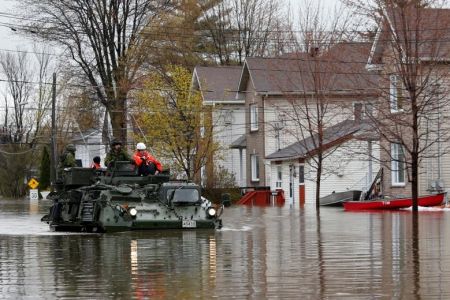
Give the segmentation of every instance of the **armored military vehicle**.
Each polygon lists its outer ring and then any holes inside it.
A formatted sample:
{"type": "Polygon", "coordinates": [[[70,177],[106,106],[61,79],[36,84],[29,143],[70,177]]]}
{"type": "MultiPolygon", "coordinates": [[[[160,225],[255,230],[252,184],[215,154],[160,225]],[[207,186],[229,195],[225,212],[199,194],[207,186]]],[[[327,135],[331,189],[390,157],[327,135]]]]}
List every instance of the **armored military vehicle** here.
{"type": "Polygon", "coordinates": [[[164,173],[156,175],[144,176],[138,176],[135,166],[129,162],[116,162],[111,168],[101,171],[85,168],[69,168],[64,171],[63,179],[57,186],[56,191],[50,194],[47,198],[53,201],[49,214],[42,218],[42,222],[47,222],[53,231],[72,231],[103,232],[152,229],[186,229],[203,228],[218,229],[222,227],[222,221],[220,217],[223,211],[223,205],[214,205],[209,201],[201,196],[201,188],[196,184],[183,181],[169,181],[169,174],[164,173]]]}

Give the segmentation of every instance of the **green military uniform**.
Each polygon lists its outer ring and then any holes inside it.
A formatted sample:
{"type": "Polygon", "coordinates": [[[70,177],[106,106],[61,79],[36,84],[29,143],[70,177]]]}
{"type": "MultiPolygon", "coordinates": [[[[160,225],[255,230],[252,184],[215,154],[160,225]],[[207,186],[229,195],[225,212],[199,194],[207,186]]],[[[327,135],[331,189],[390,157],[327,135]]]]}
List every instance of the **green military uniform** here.
{"type": "Polygon", "coordinates": [[[63,173],[64,168],[76,167],[77,166],[75,157],[75,153],[76,147],[72,144],[68,144],[65,150],[61,156],[58,165],[58,177],[62,177],[63,173]]]}
{"type": "Polygon", "coordinates": [[[122,149],[122,143],[119,139],[114,139],[111,143],[111,148],[105,159],[105,166],[109,168],[110,164],[116,161],[130,161],[130,157],[126,151],[126,150],[122,149]],[[115,146],[120,145],[120,148],[115,146]]]}
{"type": "Polygon", "coordinates": [[[125,150],[121,149],[119,151],[115,151],[115,150],[113,147],[107,155],[105,159],[105,166],[107,166],[107,167],[112,163],[116,161],[130,161],[131,158],[125,150]]]}

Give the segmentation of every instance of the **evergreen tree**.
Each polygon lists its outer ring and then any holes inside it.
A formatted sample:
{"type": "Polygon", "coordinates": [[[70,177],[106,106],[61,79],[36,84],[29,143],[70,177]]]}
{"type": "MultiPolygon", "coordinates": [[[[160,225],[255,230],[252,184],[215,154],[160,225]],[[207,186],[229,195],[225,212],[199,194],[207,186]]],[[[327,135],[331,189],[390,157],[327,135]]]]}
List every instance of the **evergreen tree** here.
{"type": "Polygon", "coordinates": [[[44,147],[42,151],[41,161],[40,166],[40,180],[39,178],[40,185],[40,189],[43,190],[47,189],[50,185],[50,156],[47,147],[44,147]]]}

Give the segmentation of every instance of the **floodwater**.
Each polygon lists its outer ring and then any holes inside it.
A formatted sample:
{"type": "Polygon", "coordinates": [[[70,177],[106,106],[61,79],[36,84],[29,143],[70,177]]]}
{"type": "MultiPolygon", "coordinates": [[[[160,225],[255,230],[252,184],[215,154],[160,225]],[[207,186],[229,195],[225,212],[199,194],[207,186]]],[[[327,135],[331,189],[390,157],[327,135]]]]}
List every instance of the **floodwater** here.
{"type": "Polygon", "coordinates": [[[450,299],[450,211],[420,211],[418,221],[414,223],[411,211],[386,212],[345,212],[340,208],[322,208],[318,216],[314,206],[298,207],[257,207],[233,206],[224,212],[224,229],[217,231],[148,231],[107,234],[81,234],[53,233],[39,220],[50,205],[49,201],[0,200],[0,299],[7,299],[278,299],[450,299]]]}

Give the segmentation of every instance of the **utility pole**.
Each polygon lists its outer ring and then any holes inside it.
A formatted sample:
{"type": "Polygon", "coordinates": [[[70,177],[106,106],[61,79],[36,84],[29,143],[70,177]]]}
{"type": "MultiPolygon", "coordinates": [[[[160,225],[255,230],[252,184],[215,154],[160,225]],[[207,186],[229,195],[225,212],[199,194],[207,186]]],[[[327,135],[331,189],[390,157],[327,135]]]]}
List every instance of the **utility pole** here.
{"type": "Polygon", "coordinates": [[[51,126],[51,191],[54,191],[54,186],[56,179],[56,163],[57,161],[56,156],[57,152],[56,145],[56,116],[55,112],[56,100],[56,73],[53,73],[52,92],[52,105],[51,126]]]}

